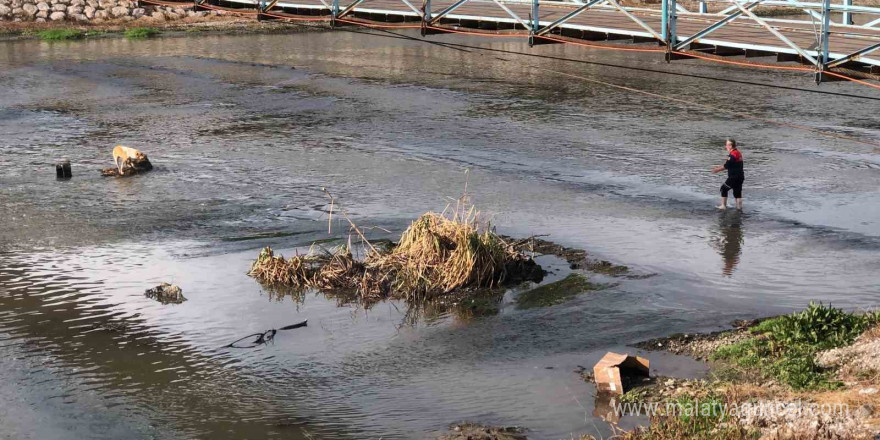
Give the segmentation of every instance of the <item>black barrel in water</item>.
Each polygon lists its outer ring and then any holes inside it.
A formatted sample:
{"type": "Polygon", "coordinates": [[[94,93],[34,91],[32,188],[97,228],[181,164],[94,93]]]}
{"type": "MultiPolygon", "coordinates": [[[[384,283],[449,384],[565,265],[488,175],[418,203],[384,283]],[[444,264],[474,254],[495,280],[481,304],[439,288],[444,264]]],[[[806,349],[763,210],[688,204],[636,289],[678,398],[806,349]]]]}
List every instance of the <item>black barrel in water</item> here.
{"type": "Polygon", "coordinates": [[[57,179],[70,179],[72,176],[71,165],[69,160],[66,159],[56,163],[56,175],[57,179]]]}

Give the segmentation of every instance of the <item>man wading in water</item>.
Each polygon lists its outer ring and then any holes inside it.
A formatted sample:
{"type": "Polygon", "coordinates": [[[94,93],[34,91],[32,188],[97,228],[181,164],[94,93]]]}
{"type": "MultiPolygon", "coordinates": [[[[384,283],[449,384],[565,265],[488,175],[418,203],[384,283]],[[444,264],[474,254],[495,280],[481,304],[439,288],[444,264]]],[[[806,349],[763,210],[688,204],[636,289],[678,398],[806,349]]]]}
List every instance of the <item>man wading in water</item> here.
{"type": "Polygon", "coordinates": [[[722,165],[713,168],[712,173],[718,173],[726,169],[728,172],[728,178],[721,187],[721,203],[717,208],[723,210],[727,209],[727,199],[728,193],[732,188],[737,210],[742,210],[742,188],[744,180],[743,159],[741,152],[737,148],[735,139],[727,139],[726,144],[726,149],[729,153],[727,161],[722,165]]]}

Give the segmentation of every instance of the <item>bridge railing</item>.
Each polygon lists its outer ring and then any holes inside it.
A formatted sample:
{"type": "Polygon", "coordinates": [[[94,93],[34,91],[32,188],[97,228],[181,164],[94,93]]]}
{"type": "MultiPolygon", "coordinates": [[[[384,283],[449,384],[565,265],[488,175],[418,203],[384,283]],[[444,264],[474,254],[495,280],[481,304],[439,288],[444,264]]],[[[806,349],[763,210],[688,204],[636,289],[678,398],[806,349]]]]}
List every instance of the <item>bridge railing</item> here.
{"type": "MultiPolygon", "coordinates": [[[[386,12],[410,17],[421,22],[423,34],[446,20],[493,20],[526,33],[531,44],[546,43],[551,33],[560,33],[562,27],[585,28],[582,24],[573,23],[574,19],[589,11],[601,11],[622,15],[637,25],[639,30],[625,29],[620,31],[642,39],[652,39],[667,47],[667,60],[676,59],[675,54],[693,47],[713,46],[746,51],[785,54],[815,68],[817,82],[823,80],[825,73],[857,62],[873,66],[880,72],[880,57],[873,56],[880,48],[880,7],[852,5],[850,0],[834,3],[830,0],[811,1],[791,0],[701,0],[698,11],[691,11],[678,4],[678,0],[660,0],[659,9],[621,5],[619,0],[444,0],[436,9],[430,0],[398,0],[402,8],[386,12]],[[747,24],[766,31],[769,38],[758,43],[736,42],[715,37],[717,31],[734,22],[738,25],[747,24]],[[490,18],[456,13],[462,6],[473,3],[495,5],[500,11],[490,18]],[[684,35],[678,32],[678,19],[695,17],[710,21],[701,30],[684,35]],[[760,6],[790,11],[795,15],[782,17],[759,15],[756,11],[760,6]],[[832,51],[834,37],[846,37],[848,51],[832,51]],[[553,7],[552,19],[545,19],[551,15],[543,13],[545,7],[553,7]],[[864,46],[852,51],[853,42],[864,46]],[[707,12],[710,4],[714,6],[715,12],[707,12]],[[559,8],[567,9],[560,17],[559,8]]],[[[265,12],[273,8],[309,9],[323,11],[333,23],[357,12],[371,13],[380,12],[370,6],[370,0],[221,0],[225,2],[251,6],[265,12]]]]}

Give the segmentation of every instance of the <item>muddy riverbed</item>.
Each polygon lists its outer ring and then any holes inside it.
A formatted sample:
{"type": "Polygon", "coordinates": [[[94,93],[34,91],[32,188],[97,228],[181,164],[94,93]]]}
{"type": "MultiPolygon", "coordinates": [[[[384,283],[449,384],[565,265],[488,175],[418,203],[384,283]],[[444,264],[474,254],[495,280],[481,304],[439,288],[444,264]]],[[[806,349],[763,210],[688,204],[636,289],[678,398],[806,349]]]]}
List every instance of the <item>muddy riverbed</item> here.
{"type": "MultiPolygon", "coordinates": [[[[427,44],[402,34],[343,32],[284,35],[203,36],[134,41],[115,39],[54,43],[23,41],[0,43],[0,394],[0,432],[11,438],[138,438],[347,437],[423,438],[463,421],[529,428],[529,438],[558,439],[580,434],[609,435],[610,428],[592,415],[594,389],[573,372],[628,344],[673,333],[719,330],[732,321],[789,312],[817,299],[850,309],[877,305],[880,263],[880,158],[872,146],[687,107],[560,76],[534,65],[868,140],[880,143],[880,95],[843,82],[814,87],[807,76],[736,69],[551,45],[530,49],[520,40],[431,37],[427,44]],[[469,169],[469,194],[502,234],[518,237],[539,236],[630,268],[632,278],[593,273],[590,280],[613,286],[551,307],[517,308],[515,291],[508,292],[497,315],[468,319],[438,310],[413,321],[401,303],[382,303],[365,310],[316,295],[277,300],[245,274],[263,245],[289,254],[318,240],[348,236],[341,222],[328,238],[326,186],[359,223],[375,238],[394,237],[424,210],[440,209],[461,192],[469,169]],[[723,139],[736,136],[746,157],[746,212],[714,211],[720,178],[707,171],[723,160],[723,139]],[[119,143],[148,152],[154,171],[127,179],[102,178],[97,170],[111,165],[110,150],[119,143]],[[248,350],[222,348],[237,338],[308,319],[309,326],[277,333],[274,343],[248,350]],[[144,297],[144,290],[163,282],[181,286],[186,303],[163,305],[144,297]],[[52,162],[65,156],[73,163],[73,180],[56,182],[52,162]]],[[[705,367],[686,358],[650,352],[653,370],[665,376],[699,376],[705,367]]],[[[563,279],[571,269],[560,259],[541,257],[554,271],[546,282],[563,279]]]]}

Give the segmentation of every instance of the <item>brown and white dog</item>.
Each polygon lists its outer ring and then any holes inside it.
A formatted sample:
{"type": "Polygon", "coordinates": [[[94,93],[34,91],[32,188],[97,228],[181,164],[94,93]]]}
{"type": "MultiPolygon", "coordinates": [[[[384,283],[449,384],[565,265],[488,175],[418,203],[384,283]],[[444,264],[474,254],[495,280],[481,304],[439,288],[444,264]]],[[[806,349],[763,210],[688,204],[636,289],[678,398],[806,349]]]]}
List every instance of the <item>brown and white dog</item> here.
{"type": "Polygon", "coordinates": [[[130,168],[133,171],[146,171],[152,168],[150,163],[145,154],[133,148],[119,145],[115,147],[112,153],[114,162],[116,165],[119,175],[125,175],[130,168]]]}

